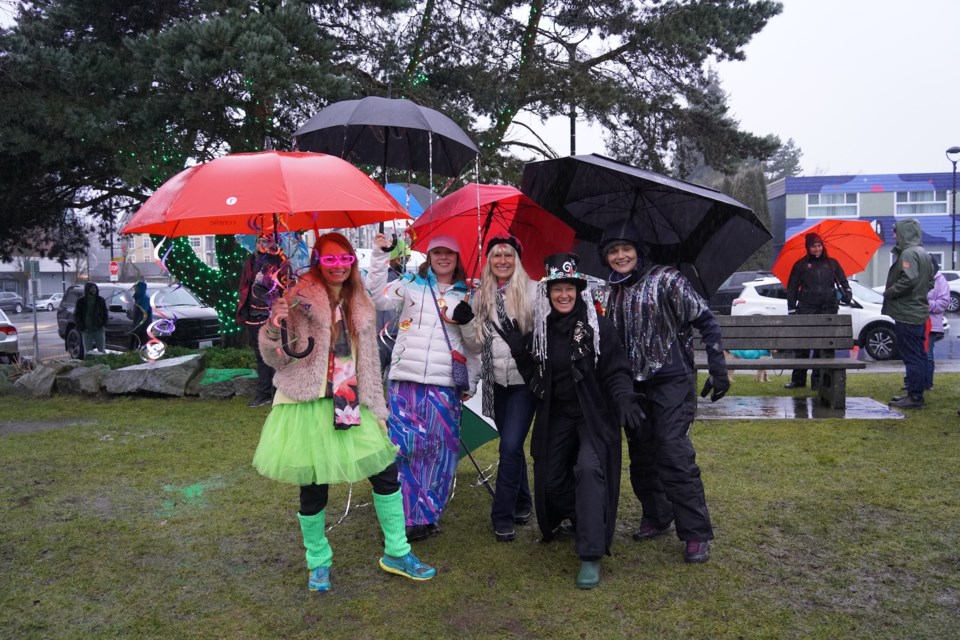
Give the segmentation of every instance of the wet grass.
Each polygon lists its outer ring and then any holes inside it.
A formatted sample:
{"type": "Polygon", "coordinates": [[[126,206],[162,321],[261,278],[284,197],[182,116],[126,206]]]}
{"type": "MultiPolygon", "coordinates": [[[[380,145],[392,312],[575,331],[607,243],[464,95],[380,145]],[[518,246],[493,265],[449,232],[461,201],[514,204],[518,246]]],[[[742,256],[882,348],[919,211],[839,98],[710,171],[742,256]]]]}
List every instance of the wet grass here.
{"type": "MultiPolygon", "coordinates": [[[[441,569],[437,579],[417,584],[384,573],[375,566],[381,544],[367,483],[354,485],[350,513],[329,535],[334,551],[333,592],[309,594],[296,519],[297,490],[260,478],[249,465],[267,410],[249,410],[242,400],[142,399],[28,401],[6,395],[0,402],[0,636],[20,638],[442,638],[952,638],[960,621],[960,557],[956,524],[960,519],[960,494],[954,472],[960,460],[960,374],[939,375],[927,408],[899,421],[698,421],[693,430],[717,537],[709,564],[685,566],[675,536],[638,544],[629,539],[640,513],[625,474],[614,557],[604,559],[603,583],[591,593],[573,588],[578,563],[570,541],[540,545],[534,525],[519,529],[516,543],[496,544],[488,527],[490,500],[467,460],[460,467],[456,494],[442,523],[444,533],[414,547],[419,556],[441,569]],[[18,429],[2,428],[15,419],[18,429]]],[[[849,395],[887,399],[899,389],[899,374],[856,375],[849,376],[849,395]]],[[[738,374],[733,392],[742,395],[782,395],[779,377],[766,384],[738,374]]],[[[331,490],[330,520],[337,521],[347,504],[347,487],[331,490]]],[[[493,442],[475,452],[482,467],[496,462],[493,442]]]]}

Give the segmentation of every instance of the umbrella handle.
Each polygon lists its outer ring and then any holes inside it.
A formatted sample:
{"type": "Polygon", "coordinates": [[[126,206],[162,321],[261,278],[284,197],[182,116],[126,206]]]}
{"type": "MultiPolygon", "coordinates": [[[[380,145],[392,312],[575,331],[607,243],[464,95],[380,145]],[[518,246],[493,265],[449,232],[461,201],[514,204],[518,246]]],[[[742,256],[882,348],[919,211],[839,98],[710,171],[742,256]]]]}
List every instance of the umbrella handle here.
{"type": "MultiPolygon", "coordinates": [[[[388,253],[394,250],[398,243],[398,238],[396,234],[392,234],[392,243],[388,246],[381,250],[388,253]]],[[[383,233],[383,223],[381,223],[381,227],[380,232],[383,233]]]]}
{"type": "Polygon", "coordinates": [[[313,337],[308,337],[307,346],[302,352],[295,352],[289,344],[289,335],[286,320],[280,320],[281,343],[284,353],[290,357],[299,359],[305,357],[311,353],[314,347],[315,342],[313,337]]]}

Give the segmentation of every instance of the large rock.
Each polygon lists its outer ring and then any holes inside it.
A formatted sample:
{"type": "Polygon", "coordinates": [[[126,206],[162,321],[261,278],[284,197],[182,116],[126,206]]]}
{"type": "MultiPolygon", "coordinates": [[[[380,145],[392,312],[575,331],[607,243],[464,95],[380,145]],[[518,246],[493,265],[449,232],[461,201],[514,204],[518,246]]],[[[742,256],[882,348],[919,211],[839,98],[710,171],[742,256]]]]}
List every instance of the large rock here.
{"type": "Polygon", "coordinates": [[[144,392],[175,396],[197,395],[199,391],[199,382],[202,378],[205,367],[205,355],[201,353],[176,358],[164,359],[155,362],[132,366],[111,371],[104,376],[104,386],[107,392],[113,394],[123,394],[144,392]]]}
{"type": "Polygon", "coordinates": [[[200,385],[199,396],[205,399],[228,399],[232,397],[236,394],[234,380],[224,380],[218,382],[200,385]]]}
{"type": "Polygon", "coordinates": [[[47,397],[51,396],[57,377],[78,367],[80,363],[76,361],[68,361],[64,362],[52,362],[40,364],[32,371],[20,377],[14,384],[15,391],[35,397],[47,397]]]}
{"type": "Polygon", "coordinates": [[[103,379],[110,370],[109,366],[101,364],[88,367],[78,367],[56,377],[56,389],[59,394],[80,395],[98,394],[103,386],[103,379]]]}

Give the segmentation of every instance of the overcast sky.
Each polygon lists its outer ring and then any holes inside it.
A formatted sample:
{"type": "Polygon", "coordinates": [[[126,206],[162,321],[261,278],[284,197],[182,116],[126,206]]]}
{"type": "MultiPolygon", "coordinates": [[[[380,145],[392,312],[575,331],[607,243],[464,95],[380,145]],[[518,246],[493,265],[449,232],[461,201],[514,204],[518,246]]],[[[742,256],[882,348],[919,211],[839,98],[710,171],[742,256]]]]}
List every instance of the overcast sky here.
{"type": "MultiPolygon", "coordinates": [[[[717,69],[733,115],[745,130],[758,134],[776,134],[784,141],[792,137],[801,150],[804,175],[948,172],[952,169],[944,150],[960,143],[960,0],[785,0],[783,10],[745,47],[746,61],[721,64],[717,69]]],[[[542,125],[534,120],[531,125],[544,132],[561,154],[569,153],[568,126],[564,121],[542,125]]],[[[578,129],[578,153],[603,152],[601,141],[583,125],[578,129]]]]}

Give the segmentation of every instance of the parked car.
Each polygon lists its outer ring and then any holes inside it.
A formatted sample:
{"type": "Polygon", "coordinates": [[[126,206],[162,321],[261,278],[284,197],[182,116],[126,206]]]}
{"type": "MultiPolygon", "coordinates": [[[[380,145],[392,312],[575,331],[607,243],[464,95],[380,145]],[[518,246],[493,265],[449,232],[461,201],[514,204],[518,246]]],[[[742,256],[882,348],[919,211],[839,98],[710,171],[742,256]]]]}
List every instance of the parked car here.
{"type": "Polygon", "coordinates": [[[940,270],[947,282],[950,289],[950,293],[951,299],[947,311],[952,312],[956,312],[960,311],[960,271],[950,270],[940,270]]]}
{"type": "MultiPolygon", "coordinates": [[[[167,345],[200,348],[222,344],[222,339],[217,311],[201,302],[187,288],[148,283],[147,292],[154,304],[154,320],[163,316],[174,318],[174,333],[158,337],[167,345]]],[[[97,283],[100,297],[106,301],[108,312],[105,340],[106,348],[118,351],[129,351],[139,348],[140,341],[135,331],[134,321],[127,313],[132,297],[132,283],[97,283]]],[[[81,335],[76,328],[73,315],[77,299],[83,295],[84,283],[79,283],[68,288],[57,312],[58,334],[64,340],[66,350],[72,358],[82,359],[84,353],[81,335]]]]}
{"type": "Polygon", "coordinates": [[[7,363],[14,364],[19,361],[19,349],[18,332],[15,326],[4,312],[0,309],[0,357],[3,357],[7,363]]]}
{"type": "Polygon", "coordinates": [[[37,297],[32,304],[28,304],[27,307],[31,309],[35,307],[39,311],[45,310],[48,311],[52,311],[59,306],[63,297],[63,293],[56,293],[39,296],[37,297]]]}
{"type": "MultiPolygon", "coordinates": [[[[881,294],[851,279],[850,284],[853,296],[851,305],[840,305],[839,313],[851,315],[855,341],[872,359],[880,361],[899,358],[896,341],[893,319],[881,313],[883,299],[881,294]]],[[[772,277],[749,282],[745,284],[740,295],[733,301],[732,315],[787,315],[787,290],[777,278],[772,277]]]]}
{"type": "Polygon", "coordinates": [[[20,314],[24,308],[24,300],[20,295],[14,292],[4,291],[0,293],[0,310],[13,312],[15,314],[20,314]]]}
{"type": "Polygon", "coordinates": [[[744,283],[760,278],[773,276],[772,272],[768,271],[761,271],[757,270],[753,271],[736,271],[723,282],[715,293],[708,299],[708,305],[714,314],[730,315],[733,300],[742,292],[744,283]]]}

